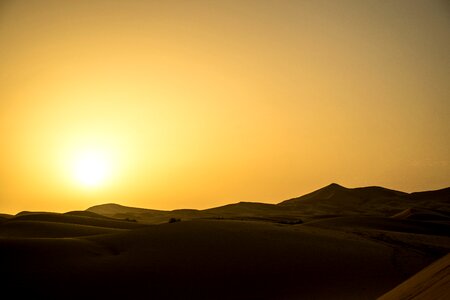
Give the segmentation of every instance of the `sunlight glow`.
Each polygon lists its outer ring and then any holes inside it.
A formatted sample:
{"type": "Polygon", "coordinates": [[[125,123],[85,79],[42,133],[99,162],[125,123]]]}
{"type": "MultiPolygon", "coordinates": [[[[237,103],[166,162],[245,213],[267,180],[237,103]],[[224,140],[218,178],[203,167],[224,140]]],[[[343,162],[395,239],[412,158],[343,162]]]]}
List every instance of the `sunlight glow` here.
{"type": "Polygon", "coordinates": [[[139,0],[119,1],[4,1],[0,1],[0,213],[15,214],[24,210],[71,211],[111,202],[163,210],[186,208],[209,208],[236,201],[265,202],[274,203],[334,182],[350,186],[378,185],[409,192],[448,187],[450,175],[450,126],[450,72],[450,7],[440,0],[418,1],[238,1],[143,1],[139,0]]]}
{"type": "Polygon", "coordinates": [[[110,163],[104,154],[94,151],[86,151],[81,153],[74,161],[74,175],[78,182],[85,186],[92,187],[101,185],[103,183],[110,173],[110,163]]]}

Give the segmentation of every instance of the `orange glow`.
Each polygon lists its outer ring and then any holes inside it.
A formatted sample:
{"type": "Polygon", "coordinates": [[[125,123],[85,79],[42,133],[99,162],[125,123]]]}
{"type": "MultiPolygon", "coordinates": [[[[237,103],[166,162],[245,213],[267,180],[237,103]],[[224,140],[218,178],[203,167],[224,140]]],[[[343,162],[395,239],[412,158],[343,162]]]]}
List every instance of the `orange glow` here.
{"type": "Polygon", "coordinates": [[[68,211],[108,202],[159,209],[204,208],[237,201],[279,202],[336,181],[347,186],[379,185],[406,191],[433,189],[447,186],[450,175],[449,73],[450,67],[450,17],[440,1],[401,1],[390,2],[340,1],[106,1],[5,1],[0,7],[0,212],[16,213],[21,210],[68,211]]]}
{"type": "Polygon", "coordinates": [[[103,153],[98,153],[94,151],[87,151],[79,155],[74,162],[73,170],[76,179],[81,183],[86,186],[97,186],[102,184],[109,174],[111,172],[110,167],[110,163],[105,158],[103,153]]]}

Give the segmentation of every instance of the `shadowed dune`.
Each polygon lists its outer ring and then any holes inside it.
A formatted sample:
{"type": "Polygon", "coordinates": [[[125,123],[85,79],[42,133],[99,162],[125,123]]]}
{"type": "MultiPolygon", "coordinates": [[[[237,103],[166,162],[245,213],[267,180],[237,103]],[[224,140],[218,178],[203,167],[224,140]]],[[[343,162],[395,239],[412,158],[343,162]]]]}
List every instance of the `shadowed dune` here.
{"type": "Polygon", "coordinates": [[[283,208],[273,204],[258,203],[246,202],[240,202],[238,203],[225,205],[225,206],[218,207],[204,210],[205,211],[217,215],[223,215],[244,214],[256,214],[260,215],[269,212],[284,212],[289,211],[283,208]]]}
{"type": "Polygon", "coordinates": [[[271,204],[243,202],[203,210],[187,209],[179,209],[171,211],[165,211],[141,209],[136,209],[124,206],[113,204],[107,204],[91,207],[87,211],[105,215],[112,218],[129,219],[133,219],[143,223],[154,224],[160,224],[165,223],[171,218],[186,220],[203,219],[237,219],[260,220],[279,222],[286,222],[298,220],[298,213],[292,211],[288,208],[281,207],[271,204]]]}
{"type": "MultiPolygon", "coordinates": [[[[409,198],[414,201],[422,201],[435,200],[439,203],[441,199],[445,198],[448,199],[450,198],[450,187],[442,189],[433,191],[431,191],[415,192],[410,194],[409,198]]],[[[449,204],[448,201],[447,204],[449,204]]]]}
{"type": "Polygon", "coordinates": [[[10,257],[5,266],[12,278],[22,277],[20,282],[9,282],[8,287],[19,285],[30,286],[36,294],[76,288],[105,296],[126,297],[144,295],[150,292],[152,297],[160,298],[219,299],[280,298],[315,297],[321,299],[350,299],[373,298],[379,296],[428,264],[430,260],[426,255],[419,255],[413,252],[409,253],[416,261],[415,265],[394,263],[395,252],[387,245],[358,237],[299,226],[283,226],[271,223],[211,220],[200,220],[146,227],[118,233],[71,239],[9,239],[0,241],[0,255],[10,257]]]}
{"type": "Polygon", "coordinates": [[[445,223],[426,222],[420,221],[375,217],[356,216],[350,217],[328,218],[321,220],[309,222],[303,225],[320,228],[356,234],[372,240],[388,244],[400,251],[407,249],[417,251],[437,258],[450,252],[450,225],[445,223]]]}
{"type": "Polygon", "coordinates": [[[36,221],[19,221],[7,222],[0,227],[0,237],[50,237],[54,238],[61,237],[69,237],[93,235],[118,232],[122,229],[75,224],[54,222],[36,221]]]}
{"type": "Polygon", "coordinates": [[[363,229],[379,230],[388,231],[401,232],[447,236],[450,232],[450,225],[433,223],[431,222],[425,222],[410,220],[401,220],[388,218],[359,216],[348,217],[328,218],[321,220],[308,222],[306,225],[338,229],[338,228],[350,230],[363,229]]]}
{"type": "Polygon", "coordinates": [[[409,220],[432,221],[445,221],[450,222],[450,212],[436,211],[430,210],[409,208],[399,213],[392,216],[392,218],[397,219],[409,220]]]}
{"type": "Polygon", "coordinates": [[[84,236],[113,233],[123,230],[141,227],[145,225],[136,223],[113,219],[87,212],[75,213],[70,212],[65,214],[51,213],[40,213],[24,213],[7,219],[3,221],[0,227],[0,237],[8,238],[15,237],[32,237],[39,238],[50,237],[55,238],[84,236]]]}
{"type": "Polygon", "coordinates": [[[4,220],[0,227],[0,237],[6,238],[19,237],[33,237],[38,238],[50,237],[54,238],[61,237],[71,237],[112,233],[128,229],[141,227],[145,225],[136,223],[113,219],[87,212],[77,213],[73,216],[70,212],[65,214],[51,213],[40,213],[29,213],[17,215],[4,220]]]}
{"type": "Polygon", "coordinates": [[[110,219],[102,217],[91,217],[75,215],[54,213],[35,213],[33,214],[25,214],[16,216],[12,218],[8,219],[7,223],[9,222],[22,221],[33,221],[54,222],[74,224],[83,225],[104,227],[125,229],[132,228],[136,228],[144,225],[117,219],[110,219]]]}
{"type": "Polygon", "coordinates": [[[85,211],[70,211],[63,214],[65,215],[69,215],[85,217],[97,218],[106,219],[115,220],[114,218],[110,218],[106,216],[89,211],[83,210],[85,211]]]}
{"type": "Polygon", "coordinates": [[[0,213],[0,218],[1,220],[6,219],[12,218],[13,216],[14,215],[0,213]]]}
{"type": "Polygon", "coordinates": [[[114,217],[118,214],[128,213],[129,214],[143,214],[160,213],[164,213],[167,211],[157,210],[147,209],[143,208],[139,208],[124,206],[118,204],[112,203],[108,203],[110,204],[97,205],[89,208],[87,211],[102,215],[114,217]]]}
{"type": "Polygon", "coordinates": [[[297,220],[307,221],[331,217],[365,215],[369,216],[390,217],[407,209],[416,209],[450,214],[450,188],[434,191],[414,193],[410,194],[380,187],[348,188],[336,184],[332,184],[303,196],[287,200],[277,204],[273,204],[246,202],[241,202],[203,210],[181,210],[167,211],[153,210],[129,207],[113,204],[98,205],[87,209],[87,211],[115,218],[124,218],[134,219],[144,223],[157,224],[165,223],[169,218],[176,218],[184,220],[203,219],[243,219],[253,220],[257,219],[283,223],[293,223],[297,220]]]}
{"type": "Polygon", "coordinates": [[[277,204],[269,204],[242,202],[204,210],[185,209],[165,211],[128,207],[115,204],[98,205],[85,211],[76,211],[65,213],[23,212],[15,216],[6,216],[0,220],[0,256],[3,274],[7,274],[4,284],[4,293],[13,293],[16,297],[59,298],[63,295],[78,298],[125,299],[146,297],[159,299],[376,299],[450,251],[450,243],[447,205],[449,201],[447,190],[409,194],[376,187],[349,189],[333,184],[313,193],[277,204]],[[169,217],[182,222],[169,223],[169,217]]]}

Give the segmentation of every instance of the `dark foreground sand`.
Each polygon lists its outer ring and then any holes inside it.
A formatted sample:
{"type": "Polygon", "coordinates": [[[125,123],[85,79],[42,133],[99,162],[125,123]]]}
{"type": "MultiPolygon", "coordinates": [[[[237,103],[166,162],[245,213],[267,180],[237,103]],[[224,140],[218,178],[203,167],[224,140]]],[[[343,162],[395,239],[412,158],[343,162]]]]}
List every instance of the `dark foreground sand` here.
{"type": "Polygon", "coordinates": [[[2,224],[3,232],[13,227],[17,237],[8,236],[0,239],[0,253],[3,277],[3,292],[13,292],[17,297],[29,295],[54,296],[58,295],[124,298],[147,296],[151,299],[219,299],[374,299],[388,291],[429,264],[435,257],[429,254],[406,248],[400,252],[395,246],[339,231],[328,230],[305,225],[282,225],[273,223],[217,220],[199,220],[124,229],[76,224],[69,231],[66,223],[35,221],[35,227],[21,220],[2,224]],[[79,232],[86,234],[79,237],[79,232]]]}
{"type": "MultiPolygon", "coordinates": [[[[403,206],[393,203],[396,198],[406,196],[397,193],[374,190],[388,209],[377,209],[373,215],[355,214],[358,207],[350,206],[351,202],[371,201],[364,208],[365,214],[376,200],[373,189],[369,190],[371,198],[357,190],[355,196],[346,203],[348,208],[344,213],[341,206],[347,194],[355,191],[333,186],[311,196],[321,196],[314,202],[318,209],[310,219],[300,224],[296,221],[306,211],[297,200],[285,207],[244,203],[213,209],[215,214],[190,210],[176,211],[178,215],[195,215],[197,219],[156,225],[116,219],[99,215],[92,211],[82,211],[63,214],[47,213],[23,213],[16,216],[5,215],[0,220],[0,261],[2,276],[2,294],[20,298],[46,299],[50,298],[119,299],[375,299],[385,294],[432,263],[450,252],[450,224],[446,208],[448,191],[437,202],[427,194],[415,196],[423,203],[418,209],[396,211],[394,217],[381,215],[383,211],[391,211],[392,207],[403,206]],[[335,190],[340,199],[337,203],[329,200],[335,190]]],[[[142,219],[162,220],[161,212],[142,209],[134,209],[123,212],[123,207],[109,205],[100,209],[119,211],[127,216],[137,216],[142,219]]],[[[414,280],[403,283],[402,291],[416,284],[414,280]]],[[[443,288],[434,291],[432,295],[448,295],[443,288]]],[[[428,285],[430,276],[421,276],[422,283],[428,285]]],[[[446,272],[439,282],[449,281],[446,272]]],[[[389,299],[397,300],[398,290],[389,299]]],[[[164,217],[173,216],[164,211],[164,217]]],[[[312,201],[310,195],[305,200],[312,201]]]]}

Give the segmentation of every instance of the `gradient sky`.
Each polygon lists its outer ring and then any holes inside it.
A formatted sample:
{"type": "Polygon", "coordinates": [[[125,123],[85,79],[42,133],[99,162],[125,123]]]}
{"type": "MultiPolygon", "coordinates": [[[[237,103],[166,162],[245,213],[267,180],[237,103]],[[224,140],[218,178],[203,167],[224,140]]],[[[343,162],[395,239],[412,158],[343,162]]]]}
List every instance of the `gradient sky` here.
{"type": "Polygon", "coordinates": [[[4,1],[0,1],[0,212],[14,213],[23,210],[69,211],[107,202],[158,209],[205,208],[240,201],[277,202],[306,193],[333,182],[350,187],[376,185],[407,191],[431,190],[450,186],[450,5],[445,1],[363,1],[359,0],[321,1],[173,1],[41,0],[4,1]],[[110,161],[108,175],[103,185],[87,188],[73,177],[72,166],[80,152],[94,150],[110,161]]]}

